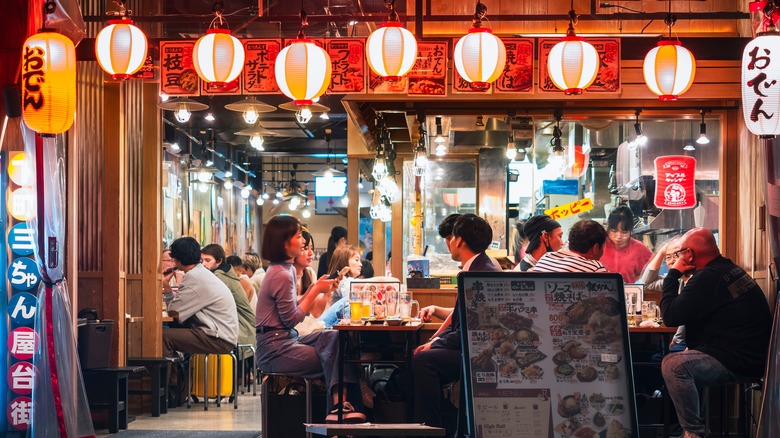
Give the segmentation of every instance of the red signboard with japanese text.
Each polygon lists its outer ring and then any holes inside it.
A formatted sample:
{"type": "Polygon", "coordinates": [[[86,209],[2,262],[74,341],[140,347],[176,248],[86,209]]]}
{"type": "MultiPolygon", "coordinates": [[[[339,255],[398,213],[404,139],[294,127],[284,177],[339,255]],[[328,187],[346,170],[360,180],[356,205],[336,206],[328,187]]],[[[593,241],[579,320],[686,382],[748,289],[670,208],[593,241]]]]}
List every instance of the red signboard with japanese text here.
{"type": "MultiPolygon", "coordinates": [[[[600,65],[597,77],[591,86],[587,88],[586,92],[615,93],[620,91],[620,64],[621,42],[620,38],[588,38],[587,42],[593,45],[600,57],[600,65]]],[[[547,67],[548,56],[552,48],[562,40],[558,38],[539,38],[539,72],[538,89],[542,92],[563,92],[553,84],[548,74],[547,67]]]]}
{"type": "Polygon", "coordinates": [[[447,70],[448,50],[447,41],[424,41],[418,43],[418,53],[416,62],[409,74],[408,73],[409,83],[408,94],[418,96],[447,96],[447,90],[446,84],[447,76],[447,70]]]}
{"type": "Polygon", "coordinates": [[[216,87],[211,85],[205,81],[201,80],[201,95],[238,95],[242,94],[242,89],[240,85],[240,81],[241,75],[239,77],[223,86],[216,87]]]}
{"type": "Polygon", "coordinates": [[[132,75],[132,79],[151,80],[155,79],[155,69],[154,56],[150,53],[148,53],[143,65],[139,71],[132,75]]]}
{"type": "Polygon", "coordinates": [[[534,40],[530,38],[502,38],[506,48],[506,64],[502,75],[498,78],[494,84],[494,93],[523,93],[533,92],[534,47],[534,40]]]}
{"type": "Polygon", "coordinates": [[[194,68],[192,54],[195,42],[194,40],[189,40],[185,41],[160,41],[160,51],[161,91],[166,94],[172,96],[195,96],[199,94],[199,78],[194,68]]]}
{"type": "Polygon", "coordinates": [[[276,58],[282,47],[280,39],[249,39],[241,41],[244,45],[246,55],[244,68],[241,75],[242,79],[242,89],[244,94],[264,94],[279,93],[279,89],[276,82],[274,69],[276,58]]]}
{"type": "Polygon", "coordinates": [[[695,158],[688,156],[663,156],[655,158],[656,189],[654,203],[658,208],[667,209],[685,209],[694,207],[696,204],[695,181],[696,162],[695,158]]]}
{"type": "Polygon", "coordinates": [[[340,38],[327,40],[326,50],[331,58],[332,66],[332,72],[331,83],[327,92],[337,94],[347,94],[364,93],[366,88],[365,39],[340,38]]]}

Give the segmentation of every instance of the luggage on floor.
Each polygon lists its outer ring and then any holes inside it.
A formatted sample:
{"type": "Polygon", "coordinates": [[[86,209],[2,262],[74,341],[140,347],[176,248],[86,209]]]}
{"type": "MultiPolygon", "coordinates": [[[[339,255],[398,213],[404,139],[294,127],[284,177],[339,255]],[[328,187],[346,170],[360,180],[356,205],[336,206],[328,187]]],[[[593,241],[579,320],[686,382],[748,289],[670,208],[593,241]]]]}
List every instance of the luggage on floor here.
{"type": "MultiPolygon", "coordinates": [[[[220,355],[220,371],[219,375],[220,383],[220,391],[219,396],[226,397],[233,395],[233,358],[229,353],[220,355]]],[[[201,354],[197,354],[190,359],[191,391],[192,395],[196,397],[204,397],[204,388],[203,375],[204,359],[205,355],[201,354]]],[[[218,378],[217,367],[217,354],[210,354],[208,357],[208,394],[207,398],[217,398],[217,382],[218,378]]]]}

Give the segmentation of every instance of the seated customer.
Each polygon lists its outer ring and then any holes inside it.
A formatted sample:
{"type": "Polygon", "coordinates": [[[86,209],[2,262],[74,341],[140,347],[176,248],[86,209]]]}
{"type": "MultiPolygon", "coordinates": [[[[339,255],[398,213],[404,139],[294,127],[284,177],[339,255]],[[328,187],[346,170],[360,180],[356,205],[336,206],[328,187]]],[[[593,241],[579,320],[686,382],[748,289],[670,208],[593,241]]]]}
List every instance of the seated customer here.
{"type": "MultiPolygon", "coordinates": [[[[262,241],[262,253],[271,262],[259,293],[256,320],[258,365],[266,371],[316,379],[324,378],[326,387],[332,396],[333,405],[337,403],[338,397],[337,390],[339,371],[336,365],[340,353],[338,335],[335,330],[319,331],[300,337],[293,328],[304,319],[318,295],[329,293],[338,286],[338,279],[320,278],[297,300],[295,273],[292,261],[301,254],[305,245],[299,220],[291,216],[276,216],[269,221],[265,228],[262,241]]],[[[358,413],[348,401],[343,403],[344,422],[365,422],[365,415],[358,413]]],[[[357,375],[354,367],[345,367],[344,383],[357,383],[357,375]]],[[[329,422],[337,421],[337,405],[325,419],[329,422]]],[[[346,386],[343,401],[346,399],[346,386]]]]}
{"type": "Polygon", "coordinates": [[[231,265],[225,262],[225,255],[224,250],[219,244],[211,244],[204,247],[201,251],[201,259],[202,265],[214,273],[214,275],[228,287],[232,295],[237,311],[239,326],[238,344],[255,346],[255,332],[254,328],[255,316],[255,310],[251,308],[248,300],[237,275],[231,265]]]}
{"type": "MultiPolygon", "coordinates": [[[[238,335],[238,320],[236,306],[228,287],[200,263],[201,251],[198,242],[190,237],[182,237],[171,243],[170,254],[177,268],[184,272],[178,291],[168,305],[168,314],[178,322],[189,326],[185,328],[162,328],[163,351],[164,357],[172,357],[176,351],[187,353],[222,354],[231,352],[237,343],[238,335]]],[[[174,275],[172,271],[164,277],[163,287],[166,292],[170,292],[169,280],[174,275]]],[[[176,373],[172,373],[171,385],[175,386],[176,373]]]]}
{"type": "Polygon", "coordinates": [[[577,221],[569,230],[568,241],[568,249],[562,249],[558,251],[545,253],[538,261],[534,267],[529,270],[533,272],[544,272],[548,273],[557,272],[608,272],[599,261],[602,255],[604,246],[607,239],[607,234],[602,225],[588,219],[577,221]]]}
{"type": "Polygon", "coordinates": [[[246,295],[249,302],[256,301],[254,288],[249,277],[246,273],[243,263],[240,257],[233,255],[225,257],[226,262],[231,266],[232,266],[246,295]]]}
{"type": "MultiPolygon", "coordinates": [[[[644,285],[645,295],[645,299],[650,299],[646,297],[648,291],[659,294],[659,299],[651,299],[654,301],[660,301],[660,294],[663,288],[663,284],[665,277],[661,277],[659,273],[662,261],[667,267],[671,267],[677,259],[676,251],[680,249],[681,235],[667,241],[659,250],[647,266],[640,280],[644,285]]],[[[684,339],[685,329],[685,325],[680,325],[672,339],[669,349],[670,353],[685,350],[687,347],[684,339]]],[[[684,275],[679,279],[678,293],[681,292],[685,284],[689,278],[689,275],[684,275]]]]}
{"type": "Polygon", "coordinates": [[[685,325],[688,350],[668,355],[662,361],[662,372],[670,397],[674,404],[685,438],[705,437],[705,424],[700,411],[698,388],[708,387],[741,380],[760,378],[764,372],[772,323],[772,318],[765,295],[755,281],[740,267],[720,255],[714,236],[708,229],[696,228],[686,233],[682,238],[677,260],[672,266],[664,282],[661,307],[664,323],[668,326],[685,325]],[[687,273],[693,274],[679,295],[678,280],[687,273]]]}
{"type": "Polygon", "coordinates": [[[349,270],[341,281],[339,287],[331,294],[324,294],[318,297],[315,301],[315,306],[319,305],[323,305],[325,309],[318,319],[323,322],[327,328],[337,324],[340,319],[350,317],[350,308],[349,304],[350,294],[350,284],[353,278],[358,278],[362,270],[362,262],[358,248],[351,245],[344,244],[334,250],[327,273],[331,275],[338,274],[344,267],[349,267],[349,270]]]}
{"type": "Polygon", "coordinates": [[[633,213],[629,207],[624,204],[614,209],[608,217],[607,226],[608,237],[600,261],[609,272],[615,272],[621,274],[625,283],[635,283],[643,271],[645,266],[652,257],[652,252],[641,242],[631,237],[634,221],[633,213]]]}
{"type": "Polygon", "coordinates": [[[563,232],[560,223],[554,220],[547,215],[542,214],[530,217],[524,224],[523,231],[528,240],[528,245],[523,258],[514,269],[516,271],[529,271],[545,253],[560,250],[563,246],[563,232]]]}

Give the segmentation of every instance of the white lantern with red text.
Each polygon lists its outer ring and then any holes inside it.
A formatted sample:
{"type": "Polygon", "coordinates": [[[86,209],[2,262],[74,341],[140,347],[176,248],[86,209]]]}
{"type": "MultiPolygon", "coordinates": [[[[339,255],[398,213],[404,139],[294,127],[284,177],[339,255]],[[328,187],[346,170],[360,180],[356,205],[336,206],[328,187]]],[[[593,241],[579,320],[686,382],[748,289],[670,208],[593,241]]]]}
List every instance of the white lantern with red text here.
{"type": "Polygon", "coordinates": [[[696,69],[696,61],[693,55],[689,50],[682,46],[679,40],[664,40],[659,41],[658,46],[649,51],[644,60],[643,68],[644,80],[649,89],[663,101],[671,101],[676,100],[690,88],[694,81],[696,69]]]}
{"type": "Polygon", "coordinates": [[[745,122],[749,130],[754,134],[762,136],[773,136],[780,135],[780,35],[775,31],[769,31],[761,34],[747,44],[743,52],[742,63],[742,80],[741,84],[743,113],[745,122]]]}
{"type": "Polygon", "coordinates": [[[487,89],[503,72],[506,62],[506,50],[503,41],[499,38],[492,34],[492,29],[483,27],[472,27],[468,34],[462,37],[456,44],[453,55],[456,69],[459,75],[470,83],[471,89],[482,90],[487,89]]]}
{"type": "Polygon", "coordinates": [[[417,52],[417,42],[414,36],[397,21],[389,21],[382,24],[380,28],[371,33],[366,42],[366,53],[369,66],[375,73],[390,81],[398,80],[409,72],[415,63],[417,52]]]}
{"type": "Polygon", "coordinates": [[[147,39],[144,33],[137,27],[133,25],[133,21],[128,19],[111,20],[108,26],[98,33],[95,43],[95,49],[97,60],[102,69],[111,75],[115,79],[127,79],[143,67],[147,54],[147,39]]]}
{"type": "Polygon", "coordinates": [[[24,122],[33,130],[43,135],[54,135],[67,131],[73,123],[76,107],[76,59],[74,43],[67,37],[54,31],[42,31],[26,39],[22,51],[21,73],[22,81],[22,112],[24,122]]]}
{"type": "Polygon", "coordinates": [[[207,82],[213,87],[224,87],[238,77],[244,67],[245,53],[244,48],[240,41],[231,35],[228,29],[212,28],[196,42],[193,49],[193,62],[196,72],[200,78],[207,82]]]}

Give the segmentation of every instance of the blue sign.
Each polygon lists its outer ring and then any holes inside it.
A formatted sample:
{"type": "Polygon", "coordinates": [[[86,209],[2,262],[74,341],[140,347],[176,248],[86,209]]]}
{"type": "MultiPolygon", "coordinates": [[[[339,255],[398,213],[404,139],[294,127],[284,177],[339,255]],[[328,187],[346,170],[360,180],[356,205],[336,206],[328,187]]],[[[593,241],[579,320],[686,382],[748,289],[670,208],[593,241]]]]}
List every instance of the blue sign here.
{"type": "Polygon", "coordinates": [[[14,324],[20,326],[27,326],[32,324],[37,310],[37,298],[30,293],[23,292],[13,295],[9,302],[8,301],[7,311],[14,324]]]}
{"type": "Polygon", "coordinates": [[[35,247],[34,240],[34,230],[28,227],[25,221],[14,226],[9,230],[8,239],[8,244],[14,254],[21,256],[27,256],[33,254],[35,247]]]}
{"type": "Polygon", "coordinates": [[[12,286],[13,289],[23,291],[31,290],[37,287],[40,279],[40,273],[37,264],[32,258],[22,257],[12,261],[7,271],[7,277],[12,286]]]}

